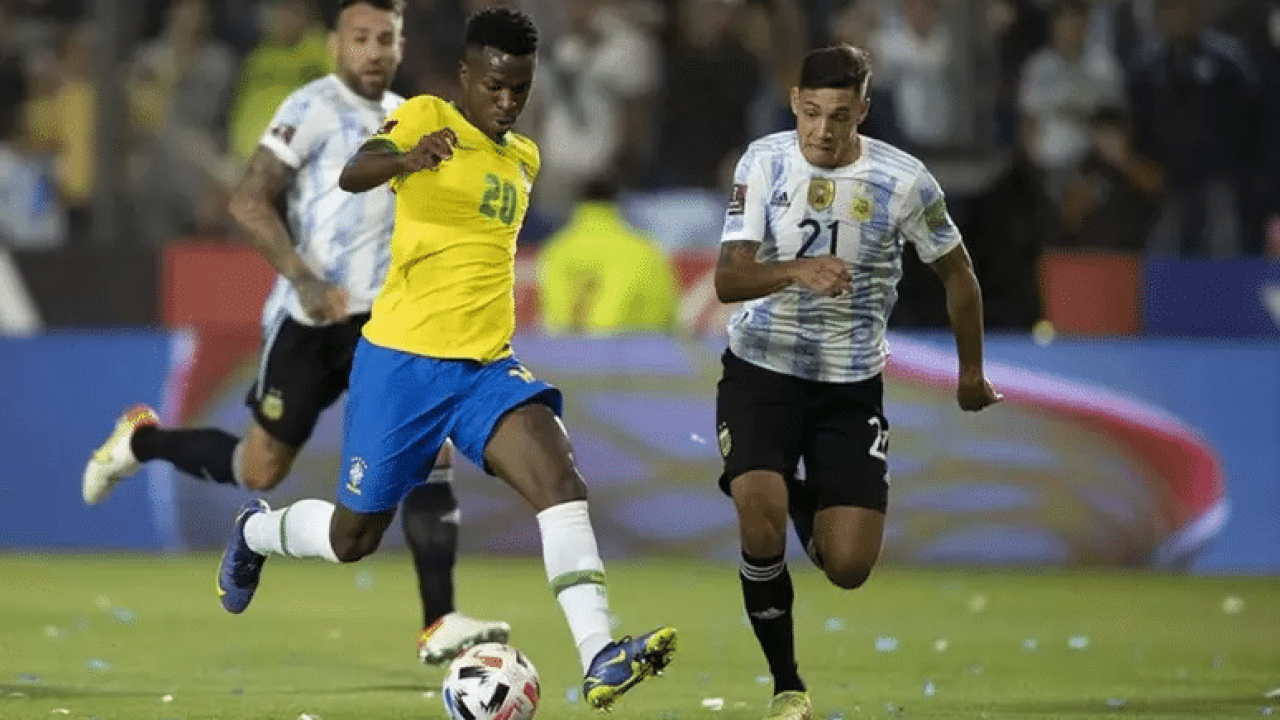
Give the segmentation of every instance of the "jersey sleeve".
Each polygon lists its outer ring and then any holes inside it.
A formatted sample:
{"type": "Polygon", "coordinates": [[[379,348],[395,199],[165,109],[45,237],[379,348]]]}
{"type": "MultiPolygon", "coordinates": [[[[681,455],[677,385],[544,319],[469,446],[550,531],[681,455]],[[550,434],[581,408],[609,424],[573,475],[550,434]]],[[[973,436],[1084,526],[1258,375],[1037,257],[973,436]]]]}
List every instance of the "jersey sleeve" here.
{"type": "Polygon", "coordinates": [[[297,169],[309,161],[324,144],[338,129],[336,115],[315,96],[295,94],[287,98],[276,111],[259,143],[292,169],[297,169]]]}
{"type": "Polygon", "coordinates": [[[406,152],[416,145],[424,135],[439,129],[438,117],[429,97],[417,97],[404,102],[385,119],[382,125],[374,135],[370,137],[367,143],[388,143],[401,152],[406,152]]]}
{"type": "Polygon", "coordinates": [[[905,238],[914,245],[921,260],[927,264],[935,262],[961,243],[961,234],[948,213],[943,192],[934,177],[926,170],[921,170],[905,201],[905,214],[899,228],[905,238]]]}
{"type": "Polygon", "coordinates": [[[765,175],[759,161],[759,155],[748,150],[736,167],[722,234],[721,242],[745,241],[762,242],[765,236],[766,226],[766,202],[767,192],[765,175]]]}

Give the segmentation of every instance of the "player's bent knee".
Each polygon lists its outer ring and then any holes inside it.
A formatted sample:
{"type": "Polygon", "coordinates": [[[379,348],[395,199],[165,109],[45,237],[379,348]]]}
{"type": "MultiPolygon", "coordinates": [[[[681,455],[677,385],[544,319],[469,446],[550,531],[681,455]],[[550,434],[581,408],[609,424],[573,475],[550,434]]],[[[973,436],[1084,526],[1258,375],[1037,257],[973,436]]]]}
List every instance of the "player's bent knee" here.
{"type": "Polygon", "coordinates": [[[834,564],[824,558],[824,570],[829,580],[835,585],[843,589],[851,590],[859,588],[868,580],[872,570],[872,565],[867,563],[856,563],[834,564]]]}
{"type": "Polygon", "coordinates": [[[263,492],[272,490],[283,481],[291,468],[291,462],[281,462],[270,461],[259,464],[245,464],[240,470],[240,480],[245,488],[257,492],[263,492]]]}
{"type": "Polygon", "coordinates": [[[271,490],[281,483],[290,471],[298,449],[274,438],[259,426],[254,426],[246,438],[237,448],[236,471],[239,481],[248,489],[258,492],[263,492],[271,490]]]}

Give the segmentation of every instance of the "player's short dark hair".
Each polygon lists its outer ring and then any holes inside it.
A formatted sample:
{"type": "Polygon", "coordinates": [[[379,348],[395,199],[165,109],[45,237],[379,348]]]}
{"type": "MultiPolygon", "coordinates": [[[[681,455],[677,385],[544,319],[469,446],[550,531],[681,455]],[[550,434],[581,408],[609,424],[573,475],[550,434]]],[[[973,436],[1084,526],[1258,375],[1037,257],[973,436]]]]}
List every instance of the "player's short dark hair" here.
{"type": "Polygon", "coordinates": [[[798,86],[802,89],[845,88],[862,92],[871,72],[871,63],[870,56],[865,50],[846,44],[841,44],[809,51],[803,58],[798,86]]]}
{"type": "Polygon", "coordinates": [[[509,55],[522,56],[537,52],[538,32],[530,17],[522,12],[506,6],[497,6],[481,10],[471,15],[466,25],[465,42],[466,47],[491,47],[509,55]]]}
{"type": "Polygon", "coordinates": [[[367,4],[377,9],[387,11],[399,15],[403,15],[405,8],[405,4],[406,0],[338,0],[338,13],[340,14],[349,7],[359,4],[367,4]]]}

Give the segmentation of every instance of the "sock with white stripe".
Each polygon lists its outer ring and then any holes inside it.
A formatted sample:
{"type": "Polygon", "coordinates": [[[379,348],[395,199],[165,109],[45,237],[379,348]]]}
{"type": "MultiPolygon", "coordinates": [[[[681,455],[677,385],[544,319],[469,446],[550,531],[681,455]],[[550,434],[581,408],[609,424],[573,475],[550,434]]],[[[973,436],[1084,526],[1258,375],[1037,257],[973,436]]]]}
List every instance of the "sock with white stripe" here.
{"type": "Polygon", "coordinates": [[[597,653],[612,641],[603,565],[590,521],[587,502],[583,500],[564,503],[546,509],[537,514],[547,577],[568,622],[577,647],[584,674],[597,653]]]}
{"type": "Polygon", "coordinates": [[[768,558],[753,558],[744,553],[740,573],[745,608],[774,680],[774,694],[786,691],[805,691],[805,686],[799,675],[795,656],[792,611],[794,591],[784,555],[768,558]]]}
{"type": "Polygon", "coordinates": [[[335,508],[330,502],[314,499],[304,499],[279,509],[252,515],[245,521],[244,532],[246,541],[250,549],[262,555],[277,554],[298,558],[315,557],[325,559],[335,563],[339,562],[330,542],[330,524],[335,508]]]}

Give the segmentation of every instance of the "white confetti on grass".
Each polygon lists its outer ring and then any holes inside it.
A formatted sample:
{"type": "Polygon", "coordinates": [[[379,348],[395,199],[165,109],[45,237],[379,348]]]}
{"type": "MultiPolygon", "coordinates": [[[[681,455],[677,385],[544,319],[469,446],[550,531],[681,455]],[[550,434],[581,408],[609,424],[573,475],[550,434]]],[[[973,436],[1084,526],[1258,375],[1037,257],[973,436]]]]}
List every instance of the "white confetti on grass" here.
{"type": "Polygon", "coordinates": [[[988,599],[986,595],[979,593],[974,593],[967,599],[967,608],[972,613],[979,613],[985,610],[988,604],[988,599]]]}
{"type": "Polygon", "coordinates": [[[724,699],[720,697],[710,697],[701,699],[701,707],[715,711],[719,711],[723,709],[724,705],[724,699]]]}
{"type": "Polygon", "coordinates": [[[1223,599],[1221,606],[1222,612],[1229,615],[1237,614],[1243,611],[1245,606],[1245,600],[1236,596],[1228,596],[1223,599]]]}
{"type": "Polygon", "coordinates": [[[1022,649],[1028,653],[1034,653],[1038,648],[1038,641],[1034,638],[1027,638],[1022,641],[1022,649]]]}
{"type": "Polygon", "coordinates": [[[937,693],[937,685],[931,680],[926,680],[922,688],[922,694],[926,697],[934,697],[937,693]]]}
{"type": "Polygon", "coordinates": [[[824,630],[827,632],[840,632],[846,629],[847,625],[843,619],[836,617],[828,617],[824,623],[824,630]]]}
{"type": "Polygon", "coordinates": [[[934,639],[933,646],[934,651],[940,653],[947,651],[949,645],[948,640],[944,638],[934,639]]]}
{"type": "Polygon", "coordinates": [[[174,698],[173,694],[166,694],[159,699],[163,703],[169,703],[173,702],[174,698]]]}
{"type": "Polygon", "coordinates": [[[374,572],[367,570],[360,570],[355,573],[354,581],[356,589],[363,591],[368,591],[373,589],[374,583],[374,572]]]}
{"type": "Polygon", "coordinates": [[[899,642],[896,637],[886,636],[882,636],[875,639],[875,648],[878,652],[887,653],[893,652],[897,650],[899,646],[899,642]]]}
{"type": "Polygon", "coordinates": [[[1088,636],[1080,635],[1069,637],[1067,644],[1070,649],[1077,650],[1082,650],[1087,649],[1090,645],[1090,640],[1088,636]]]}
{"type": "Polygon", "coordinates": [[[1264,697],[1271,699],[1274,698],[1280,698],[1280,686],[1269,690],[1264,693],[1264,697]]]}

